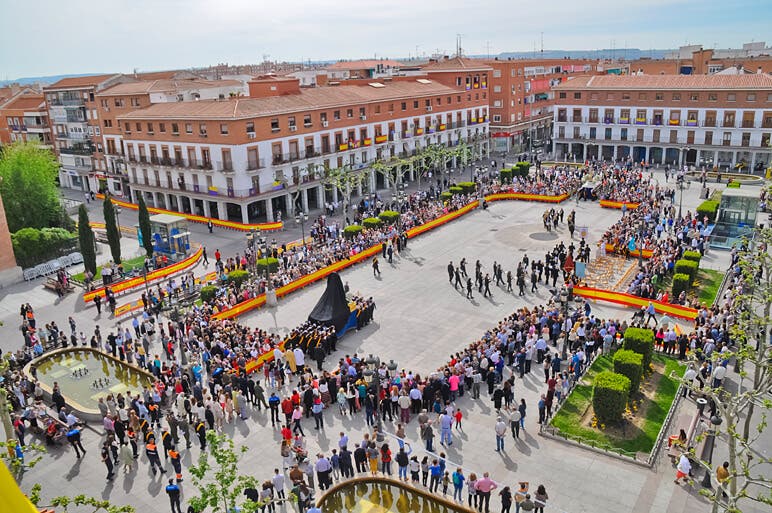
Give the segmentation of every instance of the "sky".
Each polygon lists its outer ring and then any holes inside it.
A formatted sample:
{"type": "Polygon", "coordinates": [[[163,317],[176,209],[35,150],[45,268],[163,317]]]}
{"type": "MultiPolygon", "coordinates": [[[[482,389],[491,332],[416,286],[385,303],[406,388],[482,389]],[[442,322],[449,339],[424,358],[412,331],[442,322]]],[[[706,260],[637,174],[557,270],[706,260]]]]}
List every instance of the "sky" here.
{"type": "Polygon", "coordinates": [[[739,47],[745,42],[765,40],[772,46],[772,0],[551,0],[543,2],[512,0],[390,0],[383,2],[359,0],[67,0],[0,0],[0,79],[77,73],[148,71],[197,67],[220,63],[245,64],[262,62],[263,58],[291,61],[423,56],[435,53],[454,54],[457,34],[461,35],[463,54],[495,54],[508,51],[531,51],[542,46],[547,50],[621,48],[660,49],[700,43],[707,48],[739,47]]]}

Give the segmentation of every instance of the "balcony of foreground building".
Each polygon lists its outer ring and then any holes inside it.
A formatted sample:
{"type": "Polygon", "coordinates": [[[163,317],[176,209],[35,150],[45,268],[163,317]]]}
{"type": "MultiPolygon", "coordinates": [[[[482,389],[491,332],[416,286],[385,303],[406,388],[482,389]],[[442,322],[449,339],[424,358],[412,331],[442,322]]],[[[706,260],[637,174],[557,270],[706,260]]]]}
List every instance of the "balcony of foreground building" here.
{"type": "Polygon", "coordinates": [[[170,187],[167,183],[131,183],[132,188],[154,192],[160,192],[178,194],[195,197],[199,199],[227,199],[265,199],[284,195],[288,193],[288,187],[295,185],[299,182],[307,188],[321,184],[321,176],[303,176],[293,178],[289,183],[263,187],[254,187],[246,189],[210,186],[175,180],[170,187]]]}
{"type": "Polygon", "coordinates": [[[48,103],[52,106],[75,107],[81,107],[85,105],[83,98],[52,98],[48,103]]]}
{"type": "Polygon", "coordinates": [[[86,146],[74,146],[72,147],[59,148],[57,151],[61,154],[91,156],[95,152],[95,148],[86,146]]]}
{"type": "MultiPolygon", "coordinates": [[[[209,172],[216,171],[224,173],[231,173],[236,171],[236,167],[233,162],[225,161],[218,161],[193,159],[193,160],[188,159],[139,155],[130,154],[126,157],[126,161],[131,165],[174,168],[179,169],[209,172]]],[[[247,160],[245,168],[248,171],[257,170],[265,167],[265,163],[264,159],[258,159],[254,160],[247,160]]]]}
{"type": "Polygon", "coordinates": [[[618,145],[639,146],[678,147],[688,147],[692,149],[726,151],[727,149],[739,151],[767,151],[772,152],[772,148],[769,145],[768,140],[761,140],[760,144],[751,145],[751,140],[744,140],[737,144],[731,144],[731,142],[717,139],[708,144],[698,139],[683,138],[678,138],[674,140],[666,139],[655,140],[651,137],[645,137],[641,139],[634,137],[623,138],[619,137],[611,139],[597,138],[591,138],[587,136],[572,137],[568,136],[557,136],[552,140],[556,143],[569,143],[608,146],[618,145]]]}
{"type": "Polygon", "coordinates": [[[273,154],[270,160],[272,165],[277,165],[294,163],[313,158],[321,157],[324,154],[331,153],[329,147],[323,148],[313,147],[309,146],[303,150],[285,152],[273,154]]]}

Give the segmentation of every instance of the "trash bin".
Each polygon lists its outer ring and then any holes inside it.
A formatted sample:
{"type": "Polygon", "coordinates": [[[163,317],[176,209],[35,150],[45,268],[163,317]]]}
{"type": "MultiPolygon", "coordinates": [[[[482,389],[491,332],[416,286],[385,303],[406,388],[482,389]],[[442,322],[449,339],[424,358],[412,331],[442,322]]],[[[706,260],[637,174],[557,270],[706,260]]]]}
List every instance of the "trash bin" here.
{"type": "Polygon", "coordinates": [[[277,306],[278,302],[277,301],[276,291],[275,289],[271,289],[266,291],[266,304],[269,306],[277,306]]]}

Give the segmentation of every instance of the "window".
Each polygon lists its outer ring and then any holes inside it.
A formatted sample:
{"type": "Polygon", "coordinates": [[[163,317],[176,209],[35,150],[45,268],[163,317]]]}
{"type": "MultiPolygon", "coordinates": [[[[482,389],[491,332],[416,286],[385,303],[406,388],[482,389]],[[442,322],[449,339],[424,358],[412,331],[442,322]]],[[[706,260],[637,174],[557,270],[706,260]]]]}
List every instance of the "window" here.
{"type": "Polygon", "coordinates": [[[709,93],[711,94],[708,94],[708,101],[717,101],[717,94],[713,93],[709,93]]]}
{"type": "MultiPolygon", "coordinates": [[[[501,122],[501,116],[499,115],[493,115],[493,121],[494,123],[499,122],[501,122]]],[[[495,77],[495,72],[494,75],[495,77]]]]}
{"type": "Polygon", "coordinates": [[[699,94],[695,93],[691,93],[690,96],[690,100],[693,101],[699,101],[699,94]]]}
{"type": "Polygon", "coordinates": [[[425,105],[426,107],[430,107],[431,105],[431,101],[432,100],[429,99],[425,100],[425,105]]]}
{"type": "Polygon", "coordinates": [[[307,127],[311,127],[312,125],[312,119],[310,114],[306,114],[305,116],[304,114],[304,126],[307,127]]]}
{"type": "Polygon", "coordinates": [[[124,106],[123,99],[117,98],[115,100],[114,98],[114,103],[115,107],[121,108],[124,106]]]}
{"type": "Polygon", "coordinates": [[[336,120],[340,120],[341,118],[340,114],[340,110],[335,110],[333,114],[333,119],[336,120]]]}
{"type": "Polygon", "coordinates": [[[108,100],[104,99],[102,99],[100,103],[103,108],[109,108],[109,105],[108,100]]]}
{"type": "Polygon", "coordinates": [[[606,99],[609,100],[613,100],[615,98],[615,94],[610,92],[606,94],[606,99]]]}
{"type": "Polygon", "coordinates": [[[166,131],[165,123],[159,123],[159,130],[161,133],[165,133],[166,131]]]}
{"type": "MultiPolygon", "coordinates": [[[[564,92],[560,92],[559,94],[559,98],[562,99],[566,99],[566,93],[564,92]]],[[[495,93],[495,88],[494,91],[495,93]]]]}
{"type": "Polygon", "coordinates": [[[132,98],[131,99],[131,106],[134,107],[139,107],[140,105],[139,99],[134,97],[132,98]]]}
{"type": "Polygon", "coordinates": [[[610,128],[606,128],[604,132],[604,139],[609,140],[613,139],[612,138],[612,129],[610,128]]]}
{"type": "Polygon", "coordinates": [[[734,93],[728,93],[727,96],[727,101],[731,102],[735,102],[736,100],[736,94],[734,93]]]}
{"type": "Polygon", "coordinates": [[[141,132],[142,131],[142,127],[141,123],[137,122],[136,124],[135,122],[135,128],[137,132],[141,132]]]}
{"type": "Polygon", "coordinates": [[[658,101],[663,101],[664,99],[664,94],[662,93],[656,93],[655,96],[655,100],[658,101]]]}
{"type": "Polygon", "coordinates": [[[681,96],[680,93],[673,93],[672,98],[673,101],[679,101],[681,100],[681,96]]]}
{"type": "Polygon", "coordinates": [[[226,123],[221,123],[220,126],[220,131],[221,135],[228,135],[229,131],[228,124],[226,123]]]}
{"type": "Polygon", "coordinates": [[[321,114],[320,112],[320,119],[322,123],[326,123],[328,119],[327,117],[327,113],[326,112],[322,112],[321,114]]]}
{"type": "Polygon", "coordinates": [[[456,80],[456,86],[459,87],[462,85],[462,81],[461,77],[457,77],[456,80]]]}
{"type": "MultiPolygon", "coordinates": [[[[493,89],[494,93],[500,93],[501,91],[501,86],[496,85],[493,89]]],[[[559,93],[563,95],[566,93],[559,93]]]]}
{"type": "Polygon", "coordinates": [[[199,126],[199,134],[202,136],[206,136],[207,134],[207,127],[205,123],[200,123],[199,126]]]}
{"type": "Polygon", "coordinates": [[[255,131],[254,122],[247,122],[246,125],[246,132],[249,133],[254,133],[255,131]]]}
{"type": "Polygon", "coordinates": [[[493,105],[494,108],[501,108],[502,104],[501,100],[494,100],[493,105]]]}
{"type": "Polygon", "coordinates": [[[419,105],[419,102],[417,101],[413,101],[413,107],[414,109],[418,109],[419,105]]]}
{"type": "Polygon", "coordinates": [[[707,145],[712,145],[713,143],[713,132],[711,131],[706,131],[704,135],[704,144],[707,145]]]}
{"type": "Polygon", "coordinates": [[[176,135],[180,134],[179,133],[179,130],[178,123],[172,123],[171,128],[172,126],[172,133],[176,135]]]}
{"type": "Polygon", "coordinates": [[[575,92],[574,95],[574,99],[581,99],[581,92],[575,92]]]}
{"type": "Polygon", "coordinates": [[[353,109],[347,109],[346,114],[348,119],[349,118],[353,118],[353,109]]]}
{"type": "Polygon", "coordinates": [[[493,78],[500,78],[501,76],[501,70],[499,69],[494,69],[493,72],[493,78]]]}
{"type": "Polygon", "coordinates": [[[746,99],[748,102],[752,102],[756,101],[756,94],[754,93],[748,93],[746,99]]]}
{"type": "Polygon", "coordinates": [[[374,111],[376,114],[380,114],[381,112],[381,106],[382,105],[378,104],[374,106],[374,111]]]}
{"type": "Polygon", "coordinates": [[[192,123],[186,123],[185,128],[186,126],[186,133],[188,134],[192,134],[193,132],[193,127],[192,123]]]}
{"type": "Polygon", "coordinates": [[[150,134],[154,133],[154,127],[152,123],[147,123],[147,132],[150,134]]]}
{"type": "Polygon", "coordinates": [[[630,100],[631,98],[629,93],[622,93],[622,100],[630,100]]]}
{"type": "Polygon", "coordinates": [[[272,132],[278,132],[280,129],[279,122],[278,118],[272,118],[270,122],[271,124],[271,128],[272,132]]]}
{"type": "Polygon", "coordinates": [[[127,133],[131,133],[130,123],[126,122],[124,124],[124,131],[127,133]]]}
{"type": "Polygon", "coordinates": [[[366,109],[364,107],[360,107],[359,109],[359,113],[360,117],[366,115],[366,109]]]}
{"type": "Polygon", "coordinates": [[[644,102],[647,98],[647,94],[645,93],[639,93],[638,96],[638,100],[644,100],[644,102]]]}
{"type": "Polygon", "coordinates": [[[404,111],[407,109],[407,103],[405,102],[401,102],[401,110],[404,111]]]}

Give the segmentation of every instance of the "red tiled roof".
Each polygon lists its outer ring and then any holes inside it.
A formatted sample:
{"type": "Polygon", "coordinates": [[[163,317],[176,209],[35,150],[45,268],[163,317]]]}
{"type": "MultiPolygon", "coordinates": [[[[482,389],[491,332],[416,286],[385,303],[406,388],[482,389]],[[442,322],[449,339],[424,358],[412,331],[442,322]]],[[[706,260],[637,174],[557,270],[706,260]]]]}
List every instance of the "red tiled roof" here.
{"type": "Polygon", "coordinates": [[[80,88],[84,87],[95,86],[109,79],[118,75],[119,74],[107,74],[103,75],[95,75],[76,77],[64,78],[55,83],[45,87],[44,90],[48,91],[55,90],[73,88],[80,88]]]}
{"type": "Polygon", "coordinates": [[[493,69],[482,60],[473,59],[456,56],[455,57],[444,59],[434,62],[430,62],[422,67],[421,69],[428,72],[451,71],[488,71],[493,69]]]}
{"type": "Polygon", "coordinates": [[[614,75],[582,76],[570,79],[554,88],[559,89],[573,90],[580,89],[649,89],[660,90],[683,89],[699,90],[746,89],[772,89],[772,76],[765,74],[754,74],[750,75],[614,75]]]}
{"type": "Polygon", "coordinates": [[[402,65],[400,62],[392,60],[357,60],[353,61],[341,61],[327,66],[327,69],[342,70],[374,69],[379,66],[388,67],[401,67],[402,65]]]}
{"type": "Polygon", "coordinates": [[[128,119],[239,119],[306,111],[316,109],[332,108],[381,101],[395,100],[442,94],[456,94],[460,91],[432,81],[427,83],[400,81],[385,84],[384,88],[367,85],[338,86],[301,89],[299,93],[272,97],[188,102],[158,103],[143,109],[130,112],[118,118],[128,119]]]}
{"type": "Polygon", "coordinates": [[[124,83],[116,85],[98,93],[98,96],[112,96],[138,94],[146,94],[156,92],[170,92],[194,89],[202,89],[222,87],[239,87],[243,84],[237,80],[204,80],[193,79],[189,80],[156,80],[124,83]]]}
{"type": "Polygon", "coordinates": [[[7,110],[29,110],[27,111],[37,110],[44,106],[44,96],[41,94],[21,94],[2,105],[2,109],[7,110]]]}

